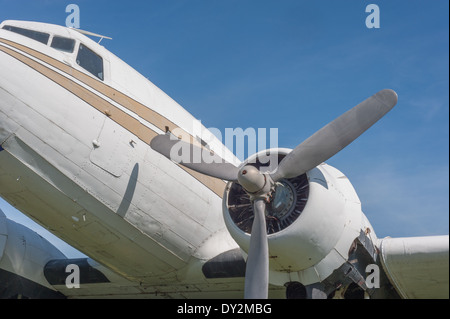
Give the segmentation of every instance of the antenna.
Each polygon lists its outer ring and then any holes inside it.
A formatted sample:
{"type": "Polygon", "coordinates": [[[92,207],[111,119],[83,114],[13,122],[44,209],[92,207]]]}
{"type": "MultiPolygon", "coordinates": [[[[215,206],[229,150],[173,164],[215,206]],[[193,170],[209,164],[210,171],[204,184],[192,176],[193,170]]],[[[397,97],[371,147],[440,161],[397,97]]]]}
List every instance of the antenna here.
{"type": "Polygon", "coordinates": [[[107,39],[112,40],[112,38],[110,37],[105,36],[101,35],[91,32],[75,28],[70,28],[70,29],[77,31],[82,34],[87,35],[88,35],[100,38],[101,39],[97,42],[100,43],[104,38],[107,39]]]}

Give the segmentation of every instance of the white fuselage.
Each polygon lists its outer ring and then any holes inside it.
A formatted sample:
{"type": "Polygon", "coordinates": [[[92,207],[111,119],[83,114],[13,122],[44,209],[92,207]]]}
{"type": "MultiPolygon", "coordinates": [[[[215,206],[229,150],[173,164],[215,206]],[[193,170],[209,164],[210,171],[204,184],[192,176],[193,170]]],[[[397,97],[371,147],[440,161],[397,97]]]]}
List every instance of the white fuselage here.
{"type": "MultiPolygon", "coordinates": [[[[130,279],[150,283],[176,279],[182,281],[179,271],[196,260],[207,260],[215,256],[218,250],[224,251],[238,247],[227,232],[222,216],[221,203],[225,185],[223,181],[201,175],[174,164],[152,150],[148,145],[152,137],[170,130],[180,129],[192,136],[195,119],[162,91],[122,61],[101,46],[76,31],[51,25],[6,21],[2,24],[18,25],[48,32],[51,40],[55,35],[76,39],[74,53],[67,53],[10,31],[0,29],[0,195],[20,210],[84,253],[130,279]],[[77,64],[77,52],[81,43],[102,57],[104,64],[103,80],[98,79],[77,64]]],[[[214,141],[209,147],[221,147],[220,141],[214,141]]],[[[233,155],[229,153],[225,156],[232,160],[233,155]]]]}

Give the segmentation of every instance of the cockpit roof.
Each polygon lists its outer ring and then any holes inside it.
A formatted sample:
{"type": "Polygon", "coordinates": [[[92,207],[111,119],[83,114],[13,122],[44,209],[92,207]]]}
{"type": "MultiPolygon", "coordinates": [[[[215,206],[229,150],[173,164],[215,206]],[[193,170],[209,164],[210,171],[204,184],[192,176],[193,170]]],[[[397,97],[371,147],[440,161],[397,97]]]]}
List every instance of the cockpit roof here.
{"type": "Polygon", "coordinates": [[[32,40],[33,44],[29,43],[30,47],[36,45],[35,49],[45,52],[57,59],[62,60],[70,64],[70,60],[73,60],[71,65],[75,65],[75,63],[85,71],[103,81],[104,79],[104,65],[103,61],[105,57],[110,56],[105,48],[83,34],[104,37],[93,33],[51,24],[35,22],[10,20],[5,20],[0,25],[0,30],[7,30],[24,37],[32,40]],[[43,45],[71,55],[66,57],[55,55],[56,52],[52,53],[40,45],[43,45]]]}
{"type": "Polygon", "coordinates": [[[76,29],[70,28],[63,26],[45,23],[39,22],[28,21],[12,20],[4,20],[0,25],[0,29],[7,25],[15,27],[27,29],[40,32],[47,33],[54,36],[59,36],[66,37],[81,41],[89,45],[96,44],[95,48],[102,47],[96,42],[89,38],[88,36],[92,36],[97,37],[101,39],[105,38],[110,40],[111,38],[87,31],[76,29]]]}

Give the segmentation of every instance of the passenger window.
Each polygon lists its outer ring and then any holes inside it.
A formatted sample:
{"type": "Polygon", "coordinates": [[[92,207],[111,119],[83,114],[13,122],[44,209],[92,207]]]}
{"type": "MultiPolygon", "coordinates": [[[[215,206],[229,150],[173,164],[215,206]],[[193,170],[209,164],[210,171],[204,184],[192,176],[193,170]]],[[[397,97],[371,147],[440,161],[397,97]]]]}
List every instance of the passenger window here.
{"type": "Polygon", "coordinates": [[[103,69],[103,59],[97,54],[93,51],[82,44],[80,45],[76,61],[76,63],[101,80],[105,79],[104,78],[103,69]]]}
{"type": "Polygon", "coordinates": [[[3,29],[11,31],[22,35],[40,42],[44,44],[48,43],[49,35],[50,34],[37,31],[6,25],[2,27],[4,28],[3,29]]]}
{"type": "Polygon", "coordinates": [[[65,52],[72,53],[74,49],[75,41],[72,39],[58,36],[54,36],[51,43],[51,47],[65,52]]]}

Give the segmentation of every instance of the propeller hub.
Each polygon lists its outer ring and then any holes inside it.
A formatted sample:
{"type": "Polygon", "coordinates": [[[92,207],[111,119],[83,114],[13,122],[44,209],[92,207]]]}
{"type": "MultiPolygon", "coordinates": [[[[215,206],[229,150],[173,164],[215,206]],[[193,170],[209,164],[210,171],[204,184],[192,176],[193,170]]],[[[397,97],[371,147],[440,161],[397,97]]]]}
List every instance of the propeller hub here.
{"type": "Polygon", "coordinates": [[[266,184],[266,178],[255,166],[247,165],[240,169],[238,176],[238,182],[247,192],[251,194],[255,194],[263,190],[266,184]]]}

